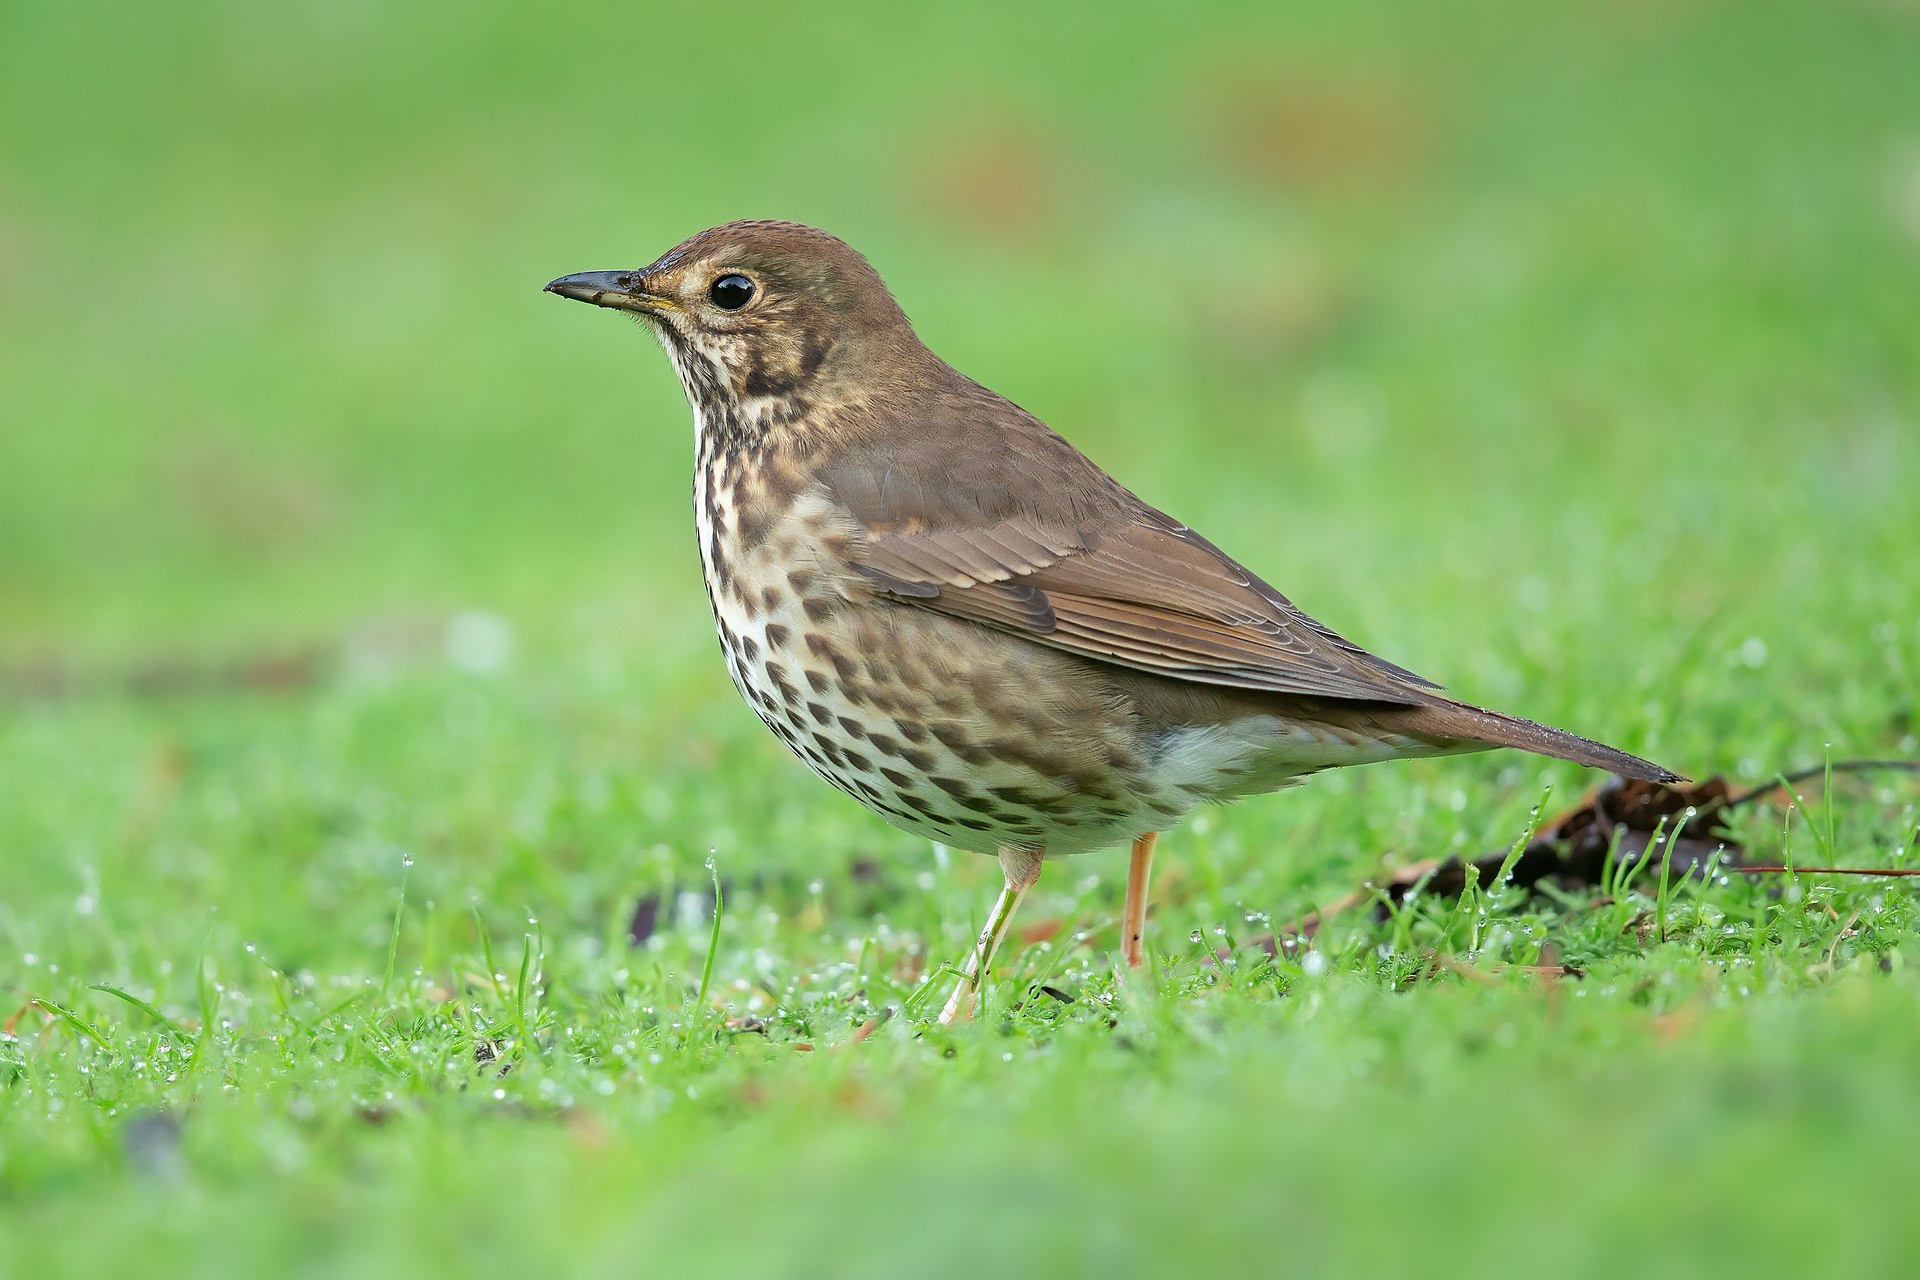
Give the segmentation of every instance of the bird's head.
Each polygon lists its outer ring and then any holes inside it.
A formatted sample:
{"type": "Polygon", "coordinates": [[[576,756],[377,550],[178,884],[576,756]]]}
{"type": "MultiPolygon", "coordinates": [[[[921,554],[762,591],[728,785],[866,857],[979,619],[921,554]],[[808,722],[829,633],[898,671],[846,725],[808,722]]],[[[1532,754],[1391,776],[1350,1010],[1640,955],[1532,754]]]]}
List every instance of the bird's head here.
{"type": "Polygon", "coordinates": [[[904,314],[867,260],[841,240],[811,227],[785,222],[742,220],[699,233],[639,270],[579,273],[548,283],[547,292],[638,315],[653,328],[666,348],[697,411],[710,419],[718,415],[764,428],[797,418],[815,404],[847,401],[856,387],[871,383],[875,373],[902,369],[923,352],[904,314]]]}

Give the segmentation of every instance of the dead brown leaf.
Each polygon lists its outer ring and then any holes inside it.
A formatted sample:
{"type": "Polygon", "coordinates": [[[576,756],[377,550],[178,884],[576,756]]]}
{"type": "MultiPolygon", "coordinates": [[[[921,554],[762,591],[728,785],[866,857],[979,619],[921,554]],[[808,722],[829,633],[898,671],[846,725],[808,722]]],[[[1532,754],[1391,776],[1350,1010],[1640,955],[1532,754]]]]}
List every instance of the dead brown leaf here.
{"type": "MultiPolygon", "coordinates": [[[[1896,877],[1920,875],[1920,869],[1790,867],[1745,861],[1745,849],[1723,822],[1729,812],[1823,775],[1886,770],[1920,772],[1920,760],[1850,760],[1786,775],[1783,779],[1736,793],[1720,774],[1698,783],[1665,784],[1614,777],[1541,828],[1512,863],[1507,883],[1528,889],[1548,882],[1570,891],[1599,887],[1608,865],[1637,864],[1635,874],[1655,873],[1663,863],[1676,879],[1704,873],[1711,858],[1720,869],[1749,874],[1789,872],[1896,877]]],[[[1371,902],[1377,919],[1384,919],[1414,891],[1444,898],[1460,896],[1471,873],[1479,885],[1490,885],[1505,866],[1511,850],[1498,850],[1473,859],[1427,859],[1402,866],[1388,880],[1369,884],[1300,918],[1281,933],[1250,940],[1273,955],[1313,937],[1327,918],[1371,902]]]]}

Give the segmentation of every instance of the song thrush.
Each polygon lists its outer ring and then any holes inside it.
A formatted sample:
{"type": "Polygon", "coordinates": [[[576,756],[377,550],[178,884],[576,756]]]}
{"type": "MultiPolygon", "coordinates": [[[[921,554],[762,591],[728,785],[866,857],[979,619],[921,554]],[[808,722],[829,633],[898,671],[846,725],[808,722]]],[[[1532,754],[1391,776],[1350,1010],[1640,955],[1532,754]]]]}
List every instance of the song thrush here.
{"type": "Polygon", "coordinates": [[[562,276],[547,291],[642,317],[667,350],[693,409],[697,446],[693,506],[709,598],[731,678],[756,713],[814,772],[902,829],[960,848],[998,854],[1006,881],[942,1020],[963,1015],[1042,859],[1133,842],[1120,942],[1126,961],[1139,964],[1154,835],[1199,805],[1280,789],[1322,768],[1509,746],[1644,779],[1675,780],[1671,772],[1609,746],[1447,698],[1434,684],[1336,635],[1193,530],[1143,502],[1028,412],[953,369],[924,346],[874,268],[842,240],[801,224],[744,220],[701,232],[642,269],[562,276]]]}

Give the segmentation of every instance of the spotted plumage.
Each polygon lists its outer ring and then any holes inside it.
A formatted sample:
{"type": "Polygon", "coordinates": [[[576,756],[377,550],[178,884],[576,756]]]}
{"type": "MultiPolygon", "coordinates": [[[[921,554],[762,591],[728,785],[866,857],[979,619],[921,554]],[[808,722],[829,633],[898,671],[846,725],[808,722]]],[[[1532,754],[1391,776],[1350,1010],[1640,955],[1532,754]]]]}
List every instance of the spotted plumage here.
{"type": "MultiPolygon", "coordinates": [[[[1508,745],[1649,779],[1675,776],[1641,759],[1573,735],[1451,700],[1430,682],[1339,637],[1191,529],[1142,502],[1031,415],[955,371],[927,350],[867,260],[827,233],[790,223],[742,221],[702,232],[643,269],[562,277],[549,290],[642,316],[666,348],[694,410],[694,517],[708,594],[729,675],[754,713],[815,773],[899,827],[947,845],[999,854],[1008,882],[972,960],[976,977],[1044,858],[1133,842],[1122,950],[1137,964],[1154,835],[1197,806],[1283,788],[1323,768],[1508,745]]],[[[951,1017],[970,1000],[971,979],[947,1008],[951,1017]]]]}

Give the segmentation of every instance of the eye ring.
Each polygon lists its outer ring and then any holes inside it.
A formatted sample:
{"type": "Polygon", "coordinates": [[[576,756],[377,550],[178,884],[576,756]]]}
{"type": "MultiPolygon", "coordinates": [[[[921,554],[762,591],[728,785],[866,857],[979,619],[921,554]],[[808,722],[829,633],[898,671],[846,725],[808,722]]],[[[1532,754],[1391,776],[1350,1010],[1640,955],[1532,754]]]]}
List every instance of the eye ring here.
{"type": "Polygon", "coordinates": [[[751,302],[756,292],[754,282],[748,277],[739,273],[727,273],[716,278],[709,287],[708,296],[713,305],[725,311],[738,311],[751,302]]]}

